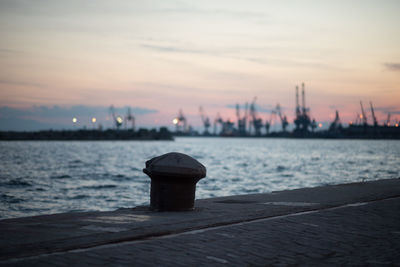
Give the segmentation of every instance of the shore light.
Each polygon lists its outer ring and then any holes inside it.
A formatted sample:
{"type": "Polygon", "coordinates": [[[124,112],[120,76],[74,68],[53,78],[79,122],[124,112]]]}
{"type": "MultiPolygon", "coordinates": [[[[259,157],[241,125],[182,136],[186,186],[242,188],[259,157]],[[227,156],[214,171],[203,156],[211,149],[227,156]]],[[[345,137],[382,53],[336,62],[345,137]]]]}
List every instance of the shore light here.
{"type": "Polygon", "coordinates": [[[319,128],[320,128],[324,125],[321,123],[318,124],[319,128]]]}
{"type": "Polygon", "coordinates": [[[176,124],[174,125],[178,124],[179,121],[176,117],[174,120],[173,118],[173,122],[172,120],[173,124],[176,124]]]}
{"type": "Polygon", "coordinates": [[[124,120],[120,117],[117,117],[117,122],[121,124],[123,121],[124,120]]]}
{"type": "Polygon", "coordinates": [[[72,121],[73,123],[77,123],[77,118],[75,117],[73,117],[72,121]]]}
{"type": "Polygon", "coordinates": [[[94,117],[91,119],[92,123],[94,123],[98,120],[94,117]]]}

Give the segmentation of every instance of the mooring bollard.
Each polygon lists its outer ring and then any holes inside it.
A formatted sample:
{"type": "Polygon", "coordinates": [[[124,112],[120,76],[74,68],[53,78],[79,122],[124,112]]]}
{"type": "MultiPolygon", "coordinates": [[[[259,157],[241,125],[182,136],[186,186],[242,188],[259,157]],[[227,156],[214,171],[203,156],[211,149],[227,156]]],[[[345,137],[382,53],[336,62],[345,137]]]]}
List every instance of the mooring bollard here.
{"type": "Polygon", "coordinates": [[[150,206],[152,210],[161,211],[182,211],[193,210],[194,207],[196,184],[200,179],[206,177],[206,168],[199,162],[195,159],[182,153],[172,152],[154,158],[146,162],[146,167],[142,171],[151,178],[150,206]]]}

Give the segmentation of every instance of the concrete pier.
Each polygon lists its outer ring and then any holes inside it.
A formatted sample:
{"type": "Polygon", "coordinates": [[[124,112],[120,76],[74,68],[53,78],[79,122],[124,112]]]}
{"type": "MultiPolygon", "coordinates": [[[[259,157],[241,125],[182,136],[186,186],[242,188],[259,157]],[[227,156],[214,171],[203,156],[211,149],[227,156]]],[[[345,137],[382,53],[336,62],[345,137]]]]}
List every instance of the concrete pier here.
{"type": "Polygon", "coordinates": [[[391,179],[378,181],[300,189],[288,191],[197,200],[194,211],[184,212],[152,212],[146,206],[107,212],[68,213],[3,220],[0,221],[0,265],[11,266],[188,266],[246,266],[329,265],[364,265],[380,266],[400,265],[400,179],[391,179]]]}

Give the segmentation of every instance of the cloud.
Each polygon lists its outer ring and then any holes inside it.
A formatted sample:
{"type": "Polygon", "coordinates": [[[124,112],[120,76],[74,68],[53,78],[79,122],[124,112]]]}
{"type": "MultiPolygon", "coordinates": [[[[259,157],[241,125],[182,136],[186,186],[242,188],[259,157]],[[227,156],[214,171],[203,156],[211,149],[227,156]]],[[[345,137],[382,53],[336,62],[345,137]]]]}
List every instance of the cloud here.
{"type": "Polygon", "coordinates": [[[147,43],[139,45],[143,48],[159,52],[168,53],[181,53],[194,54],[209,55],[219,57],[223,57],[234,58],[229,54],[235,53],[239,53],[242,51],[241,48],[235,47],[202,47],[192,48],[196,46],[192,44],[186,44],[187,47],[182,46],[178,46],[174,44],[163,45],[155,44],[150,44],[147,43]]]}
{"type": "Polygon", "coordinates": [[[49,17],[83,16],[87,17],[100,16],[131,16],[137,14],[141,16],[149,14],[156,14],[159,16],[169,15],[176,16],[185,15],[205,17],[204,16],[231,18],[237,20],[253,20],[262,22],[271,16],[257,10],[244,10],[239,7],[227,9],[225,8],[214,8],[216,5],[207,5],[201,4],[202,8],[180,1],[131,1],[119,0],[115,1],[101,0],[95,2],[89,1],[80,1],[74,0],[66,1],[38,0],[34,2],[26,0],[2,0],[0,13],[15,15],[49,17]]]}
{"type": "MultiPolygon", "coordinates": [[[[34,106],[30,108],[25,109],[8,107],[6,106],[0,107],[0,116],[3,117],[39,116],[43,118],[58,118],[74,116],[93,116],[96,114],[104,115],[102,114],[108,114],[109,110],[109,107],[101,106],[91,106],[78,105],[69,107],[51,106],[34,106]]],[[[142,115],[149,114],[158,112],[158,110],[139,107],[131,107],[126,106],[124,107],[115,107],[115,112],[125,114],[130,107],[131,109],[132,114],[142,115]]]]}
{"type": "Polygon", "coordinates": [[[39,87],[42,88],[46,86],[44,84],[36,83],[26,82],[22,81],[6,80],[0,80],[0,84],[16,86],[37,87],[39,87]]]}
{"type": "Polygon", "coordinates": [[[142,44],[141,47],[162,52],[182,53],[190,53],[203,54],[207,53],[207,52],[203,50],[189,49],[176,47],[170,46],[152,45],[146,44],[142,44]]]}
{"type": "MultiPolygon", "coordinates": [[[[76,106],[67,107],[53,106],[35,106],[28,108],[16,108],[5,106],[0,107],[0,130],[25,130],[52,129],[68,128],[72,127],[71,119],[76,116],[80,123],[79,127],[85,126],[89,126],[92,117],[97,117],[98,123],[106,127],[109,127],[113,124],[110,121],[110,111],[109,107],[103,106],[90,106],[78,105],[76,106]]],[[[115,115],[124,116],[128,113],[128,108],[131,108],[131,113],[135,116],[157,113],[158,110],[140,107],[131,107],[125,106],[123,107],[115,107],[115,115]]]]}
{"type": "Polygon", "coordinates": [[[391,71],[400,71],[400,63],[384,63],[385,68],[391,71]]]}
{"type": "Polygon", "coordinates": [[[17,54],[21,54],[22,52],[22,51],[11,49],[4,48],[0,48],[0,54],[10,54],[12,55],[17,54]]]}
{"type": "Polygon", "coordinates": [[[11,118],[4,118],[0,117],[0,131],[35,131],[47,129],[59,129],[66,128],[63,125],[51,123],[44,123],[37,121],[29,119],[11,118]]]}
{"type": "Polygon", "coordinates": [[[269,19],[270,15],[266,13],[254,11],[237,10],[223,9],[209,9],[185,6],[186,7],[167,8],[155,10],[161,13],[177,13],[197,15],[206,15],[225,16],[237,19],[269,19]]]}
{"type": "Polygon", "coordinates": [[[321,70],[321,69],[328,70],[332,70],[345,71],[346,69],[342,67],[338,66],[331,65],[323,62],[316,61],[302,60],[303,61],[286,59],[272,58],[268,59],[264,58],[248,57],[237,57],[237,59],[244,60],[255,63],[263,65],[278,65],[294,67],[302,67],[321,70]]]}
{"type": "Polygon", "coordinates": [[[329,108],[333,110],[338,110],[346,108],[345,107],[345,105],[341,104],[336,104],[334,105],[329,105],[329,108]]]}
{"type": "MultiPolygon", "coordinates": [[[[257,112],[264,113],[270,113],[276,110],[276,109],[274,106],[270,105],[262,105],[255,104],[255,108],[257,112]]],[[[232,109],[236,109],[236,105],[230,104],[229,104],[225,107],[232,109]]],[[[245,108],[245,104],[239,104],[241,112],[243,112],[245,108]]],[[[248,103],[248,108],[250,108],[250,103],[248,103]]],[[[281,110],[283,110],[285,109],[281,107],[281,110]]]]}
{"type": "Polygon", "coordinates": [[[400,114],[400,109],[399,111],[398,107],[391,106],[387,106],[385,107],[375,107],[373,108],[377,111],[380,111],[387,114],[389,113],[392,114],[400,114]]]}

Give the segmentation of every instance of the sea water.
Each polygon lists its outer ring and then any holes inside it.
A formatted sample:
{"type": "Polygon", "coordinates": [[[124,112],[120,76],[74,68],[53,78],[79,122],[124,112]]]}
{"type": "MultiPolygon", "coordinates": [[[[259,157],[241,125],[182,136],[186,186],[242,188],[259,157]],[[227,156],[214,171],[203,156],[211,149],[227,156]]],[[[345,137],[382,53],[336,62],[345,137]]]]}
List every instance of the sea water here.
{"type": "Polygon", "coordinates": [[[197,159],[207,168],[207,176],[197,184],[196,199],[202,198],[266,192],[324,185],[367,181],[400,177],[400,141],[388,140],[334,140],[302,139],[181,137],[173,141],[42,141],[0,142],[0,219],[8,218],[75,211],[112,210],[149,204],[150,179],[142,172],[146,160],[172,151],[185,153],[197,159]]]}

